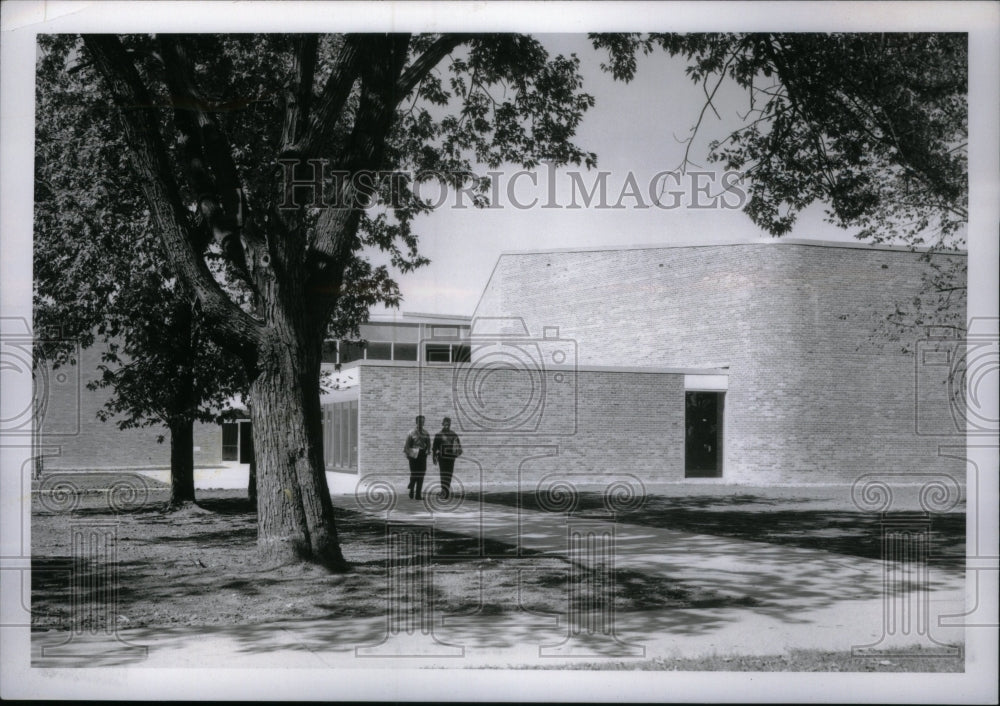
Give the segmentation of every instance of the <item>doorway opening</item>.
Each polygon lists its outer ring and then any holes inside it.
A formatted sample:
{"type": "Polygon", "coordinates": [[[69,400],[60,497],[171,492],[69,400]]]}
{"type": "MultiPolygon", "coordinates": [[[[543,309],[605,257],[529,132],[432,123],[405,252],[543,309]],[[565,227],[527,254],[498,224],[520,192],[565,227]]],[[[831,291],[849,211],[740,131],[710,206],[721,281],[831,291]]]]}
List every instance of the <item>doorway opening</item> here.
{"type": "Polygon", "coordinates": [[[686,391],[685,396],[685,478],[722,478],[723,448],[724,392],[708,391],[686,391]]]}
{"type": "Polygon", "coordinates": [[[253,455],[253,441],[252,426],[249,420],[226,422],[222,423],[222,460],[249,464],[253,455]]]}

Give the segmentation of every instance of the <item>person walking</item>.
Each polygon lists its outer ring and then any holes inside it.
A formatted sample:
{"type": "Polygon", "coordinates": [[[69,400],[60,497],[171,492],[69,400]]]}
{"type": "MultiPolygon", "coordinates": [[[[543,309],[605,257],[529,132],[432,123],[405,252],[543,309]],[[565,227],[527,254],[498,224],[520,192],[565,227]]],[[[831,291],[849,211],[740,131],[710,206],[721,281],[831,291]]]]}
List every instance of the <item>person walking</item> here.
{"type": "Polygon", "coordinates": [[[432,448],[432,460],[435,465],[439,465],[442,490],[441,497],[447,499],[450,495],[450,488],[455,461],[462,453],[462,449],[459,437],[450,427],[451,423],[450,417],[445,417],[442,422],[442,430],[435,435],[432,448]]]}
{"type": "Polygon", "coordinates": [[[407,436],[404,445],[404,453],[408,459],[410,471],[410,477],[408,488],[410,498],[421,499],[424,478],[426,471],[426,461],[430,446],[430,436],[423,426],[425,418],[421,415],[415,418],[416,426],[407,436]]]}

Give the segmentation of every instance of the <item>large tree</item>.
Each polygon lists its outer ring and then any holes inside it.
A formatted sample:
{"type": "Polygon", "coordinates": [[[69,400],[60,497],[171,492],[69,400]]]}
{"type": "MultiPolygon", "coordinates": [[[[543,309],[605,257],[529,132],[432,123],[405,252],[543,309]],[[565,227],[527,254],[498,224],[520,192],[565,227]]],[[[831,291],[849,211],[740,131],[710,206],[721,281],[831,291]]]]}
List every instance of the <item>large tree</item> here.
{"type": "Polygon", "coordinates": [[[75,365],[74,352],[100,343],[102,352],[98,378],[87,381],[89,389],[108,388],[110,395],[97,417],[106,422],[115,418],[120,429],[151,426],[166,427],[159,441],[169,436],[171,483],[169,509],[181,509],[195,502],[193,432],[195,422],[216,422],[227,409],[230,399],[245,388],[242,367],[203,334],[204,322],[183,285],[165,265],[161,246],[153,234],[153,226],[125,167],[123,143],[110,132],[111,110],[73,69],[75,41],[69,36],[52,35],[40,38],[41,53],[37,74],[35,165],[34,317],[39,365],[75,365]]]}
{"type": "Polygon", "coordinates": [[[365,35],[83,36],[87,68],[100,75],[107,100],[118,107],[121,133],[129,153],[122,157],[141,192],[169,266],[190,293],[213,341],[239,358],[248,376],[258,479],[259,546],[267,561],[312,560],[334,569],[344,568],[323,468],[319,397],[321,348],[326,335],[345,321],[353,292],[393,293],[394,284],[384,268],[375,268],[361,255],[367,247],[383,249],[402,272],[422,263],[410,220],[431,206],[415,194],[414,185],[428,179],[484,192],[486,184],[472,176],[472,162],[495,166],[507,162],[532,167],[544,158],[556,164],[594,164],[595,158],[572,143],[575,127],[594,99],[582,92],[576,57],[551,57],[535,39],[514,35],[365,35]],[[205,238],[225,264],[228,283],[206,260],[205,238]],[[317,177],[320,186],[292,189],[290,181],[317,177]]]}
{"type": "Polygon", "coordinates": [[[604,68],[619,80],[632,81],[638,68],[638,57],[662,50],[685,61],[687,76],[703,89],[705,99],[688,140],[682,170],[687,165],[696,134],[705,128],[704,118],[718,114],[715,99],[721,86],[728,81],[743,89],[746,101],[736,129],[708,145],[708,160],[745,174],[748,196],[745,211],[755,224],[775,237],[789,233],[803,209],[822,202],[829,222],[854,231],[857,239],[926,247],[930,264],[922,299],[901,303],[889,317],[890,329],[936,324],[964,330],[964,267],[959,260],[934,260],[930,255],[943,249],[964,248],[968,215],[967,139],[968,43],[966,34],[854,33],[850,34],[748,33],[744,34],[660,34],[592,35],[593,46],[607,53],[604,68]]]}
{"type": "MultiPolygon", "coordinates": [[[[35,165],[34,316],[39,364],[72,365],[77,347],[101,347],[100,377],[88,381],[88,388],[107,388],[111,396],[97,415],[105,423],[114,419],[121,429],[149,426],[164,426],[170,443],[171,493],[168,508],[177,510],[194,502],[193,427],[196,422],[213,423],[228,415],[234,397],[246,394],[246,377],[239,359],[225,352],[205,333],[205,321],[188,290],[171,270],[143,197],[129,170],[127,145],[115,127],[115,107],[96,89],[94,76],[79,53],[79,39],[70,35],[40,35],[37,75],[35,165]]],[[[399,289],[363,261],[351,262],[352,279],[358,284],[342,298],[331,337],[354,333],[374,303],[398,304],[399,289]]],[[[234,298],[242,294],[209,236],[201,239],[202,255],[234,298]]],[[[255,480],[251,463],[250,496],[255,497],[255,480]]]]}

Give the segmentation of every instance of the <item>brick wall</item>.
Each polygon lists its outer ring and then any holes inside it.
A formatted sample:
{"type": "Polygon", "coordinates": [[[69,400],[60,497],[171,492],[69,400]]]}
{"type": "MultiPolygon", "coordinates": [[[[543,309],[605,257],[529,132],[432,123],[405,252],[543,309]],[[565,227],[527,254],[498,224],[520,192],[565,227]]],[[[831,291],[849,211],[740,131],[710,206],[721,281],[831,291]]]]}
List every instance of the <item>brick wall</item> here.
{"type": "Polygon", "coordinates": [[[965,475],[961,463],[938,457],[939,443],[962,443],[948,404],[945,369],[929,370],[916,356],[874,336],[875,326],[899,304],[918,296],[927,263],[915,252],[780,243],[503,255],[476,312],[476,317],[520,316],[537,337],[545,326],[558,326],[561,338],[574,339],[581,365],[696,367],[730,365],[726,437],[725,477],[735,481],[844,482],[871,471],[952,472],[965,475]]]}
{"type": "MultiPolygon", "coordinates": [[[[426,430],[433,436],[445,415],[453,418],[452,428],[460,435],[465,452],[455,469],[465,487],[514,482],[521,476],[532,484],[549,475],[585,482],[599,482],[631,473],[643,479],[679,480],[683,478],[684,388],[683,374],[590,371],[547,371],[544,392],[538,387],[539,377],[528,370],[497,371],[477,386],[477,366],[439,367],[396,366],[365,364],[360,371],[360,454],[363,476],[403,479],[408,476],[408,464],[401,449],[418,413],[427,417],[426,430]],[[553,378],[563,372],[561,383],[553,378]]],[[[428,480],[437,478],[437,470],[429,463],[428,480]]]]}
{"type": "MultiPolygon", "coordinates": [[[[41,382],[36,382],[36,389],[45,401],[40,416],[40,451],[44,456],[43,467],[48,470],[74,470],[104,468],[169,468],[170,460],[169,434],[165,427],[119,430],[115,418],[104,424],[96,417],[111,393],[104,389],[93,391],[86,389],[86,383],[98,377],[97,365],[100,361],[100,350],[95,347],[82,351],[78,365],[46,370],[41,382]],[[157,437],[161,434],[165,436],[163,443],[157,443],[157,437]]],[[[195,424],[194,433],[194,466],[217,466],[221,461],[221,428],[216,425],[195,424]]]]}

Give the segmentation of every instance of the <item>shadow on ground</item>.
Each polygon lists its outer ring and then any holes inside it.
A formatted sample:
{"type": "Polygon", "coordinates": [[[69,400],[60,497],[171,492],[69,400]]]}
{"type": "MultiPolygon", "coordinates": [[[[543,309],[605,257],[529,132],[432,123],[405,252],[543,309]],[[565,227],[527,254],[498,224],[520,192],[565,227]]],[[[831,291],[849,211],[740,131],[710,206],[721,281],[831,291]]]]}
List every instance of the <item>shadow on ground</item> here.
{"type": "MultiPolygon", "coordinates": [[[[928,525],[931,534],[930,565],[935,568],[964,570],[966,547],[965,539],[966,523],[964,511],[929,515],[918,512],[891,512],[883,514],[858,511],[808,508],[809,499],[777,499],[747,494],[713,497],[693,496],[669,497],[654,495],[646,497],[639,507],[616,513],[616,521],[679,531],[828,551],[844,555],[876,559],[882,558],[883,526],[928,525]]],[[[527,510],[545,512],[546,508],[536,493],[494,492],[481,495],[484,501],[527,510]]],[[[582,492],[577,495],[577,505],[569,517],[580,519],[606,519],[605,500],[600,492],[582,492]]]]}

